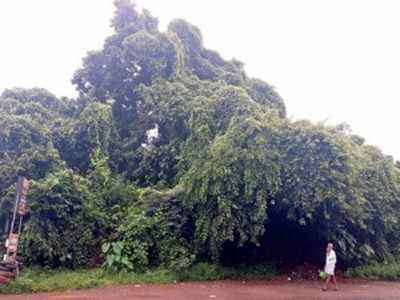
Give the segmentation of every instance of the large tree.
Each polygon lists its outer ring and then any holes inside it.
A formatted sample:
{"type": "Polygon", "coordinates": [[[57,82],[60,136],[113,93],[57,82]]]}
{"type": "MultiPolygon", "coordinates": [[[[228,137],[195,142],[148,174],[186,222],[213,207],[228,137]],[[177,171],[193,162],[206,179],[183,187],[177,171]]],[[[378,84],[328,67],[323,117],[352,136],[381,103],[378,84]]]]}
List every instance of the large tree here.
{"type": "Polygon", "coordinates": [[[223,59],[218,53],[205,48],[200,29],[183,20],[173,20],[165,32],[159,31],[157,19],[144,9],[141,13],[129,0],[118,0],[112,24],[114,33],[106,39],[102,49],[89,53],[72,79],[79,93],[78,99],[58,98],[43,89],[7,89],[0,98],[0,222],[4,222],[11,208],[13,188],[17,175],[25,175],[34,180],[34,188],[31,196],[32,210],[23,244],[30,262],[74,267],[93,263],[89,253],[99,253],[101,242],[107,242],[108,262],[131,268],[162,264],[168,267],[184,267],[196,260],[212,259],[226,261],[238,254],[248,262],[250,250],[254,259],[287,258],[288,250],[296,247],[295,257],[301,259],[318,259],[326,241],[334,241],[343,260],[348,264],[375,259],[381,260],[398,255],[399,244],[400,167],[378,149],[365,144],[364,138],[354,135],[345,124],[334,127],[287,119],[284,101],[270,84],[247,76],[241,61],[223,59]],[[61,240],[60,232],[64,232],[83,250],[81,254],[61,240]],[[47,247],[57,250],[53,253],[44,251],[47,247]]]}

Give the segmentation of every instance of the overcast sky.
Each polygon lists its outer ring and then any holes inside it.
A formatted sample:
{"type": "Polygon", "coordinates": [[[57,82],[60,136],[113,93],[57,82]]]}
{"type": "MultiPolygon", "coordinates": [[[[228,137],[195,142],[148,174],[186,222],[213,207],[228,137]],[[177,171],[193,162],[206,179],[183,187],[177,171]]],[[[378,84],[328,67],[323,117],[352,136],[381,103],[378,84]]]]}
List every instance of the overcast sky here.
{"type": "MultiPolygon", "coordinates": [[[[302,118],[333,123],[346,122],[350,124],[354,132],[365,137],[368,143],[379,146],[386,153],[400,160],[400,1],[394,0],[230,0],[137,0],[138,4],[147,8],[160,19],[161,29],[173,18],[184,18],[201,28],[206,46],[220,52],[224,58],[236,58],[244,62],[249,76],[261,78],[274,85],[285,101],[289,116],[295,119],[302,118]]],[[[113,12],[112,0],[0,0],[0,90],[16,86],[23,87],[37,86],[46,88],[57,95],[76,96],[74,89],[70,82],[73,72],[80,66],[82,58],[87,51],[100,48],[105,37],[111,34],[110,22],[113,12]]]]}

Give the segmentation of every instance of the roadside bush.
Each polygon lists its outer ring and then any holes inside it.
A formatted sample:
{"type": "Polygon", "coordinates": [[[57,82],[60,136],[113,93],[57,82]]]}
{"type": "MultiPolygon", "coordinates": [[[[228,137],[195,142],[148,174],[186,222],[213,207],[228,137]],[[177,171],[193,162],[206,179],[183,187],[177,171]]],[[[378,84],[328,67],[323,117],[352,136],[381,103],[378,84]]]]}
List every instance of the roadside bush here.
{"type": "Polygon", "coordinates": [[[33,264],[56,268],[61,267],[75,268],[79,266],[87,266],[94,265],[98,259],[103,225],[101,220],[96,217],[96,208],[93,204],[93,197],[88,189],[86,180],[70,170],[63,170],[58,172],[49,174],[44,180],[34,182],[30,193],[31,213],[25,225],[21,244],[23,254],[28,264],[33,264]]]}
{"type": "Polygon", "coordinates": [[[110,244],[103,245],[103,249],[106,255],[106,267],[115,270],[129,270],[142,271],[148,267],[161,266],[166,267],[172,270],[179,270],[189,267],[192,263],[195,257],[185,235],[185,226],[187,223],[183,207],[180,201],[180,193],[179,189],[169,190],[162,192],[150,189],[142,191],[139,202],[128,210],[124,219],[116,231],[114,241],[110,244]]]}
{"type": "Polygon", "coordinates": [[[352,268],[347,271],[347,275],[351,277],[359,278],[363,278],[377,280],[400,280],[400,262],[383,262],[381,263],[375,263],[370,265],[357,267],[356,268],[352,268]]]}

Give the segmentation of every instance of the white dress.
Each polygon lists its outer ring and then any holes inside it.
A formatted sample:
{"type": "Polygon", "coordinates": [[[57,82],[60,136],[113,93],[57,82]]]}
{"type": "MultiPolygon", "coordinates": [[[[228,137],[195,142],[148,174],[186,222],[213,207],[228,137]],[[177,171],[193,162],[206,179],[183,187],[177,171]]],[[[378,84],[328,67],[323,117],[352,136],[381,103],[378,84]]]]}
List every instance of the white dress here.
{"type": "Polygon", "coordinates": [[[334,275],[335,268],[336,262],[336,254],[334,250],[331,250],[326,256],[325,273],[327,273],[329,275],[334,275]]]}

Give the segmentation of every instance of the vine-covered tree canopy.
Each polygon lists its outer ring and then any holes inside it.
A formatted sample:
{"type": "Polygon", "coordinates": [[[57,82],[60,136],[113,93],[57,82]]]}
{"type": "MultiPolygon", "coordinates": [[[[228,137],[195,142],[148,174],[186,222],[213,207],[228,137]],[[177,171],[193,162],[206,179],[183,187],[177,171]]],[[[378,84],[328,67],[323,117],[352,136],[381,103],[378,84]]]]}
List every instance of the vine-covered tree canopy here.
{"type": "Polygon", "coordinates": [[[58,267],[75,267],[95,265],[104,261],[110,268],[139,269],[159,265],[179,269],[198,261],[210,260],[234,263],[241,257],[248,261],[288,258],[287,253],[291,252],[291,259],[318,260],[325,242],[334,241],[343,263],[350,264],[396,257],[400,248],[400,165],[376,148],[365,144],[364,139],[355,135],[344,124],[334,127],[287,119],[284,101],[270,84],[247,76],[242,62],[223,59],[219,54],[204,47],[200,29],[182,20],[173,20],[165,32],[159,31],[157,19],[146,10],[139,12],[129,0],[117,0],[115,16],[111,22],[115,32],[105,40],[102,49],[88,53],[72,80],[79,93],[78,99],[58,98],[44,89],[6,89],[0,97],[0,234],[5,234],[11,210],[16,177],[23,174],[34,181],[30,197],[31,211],[24,230],[22,250],[29,263],[58,267]]]}

